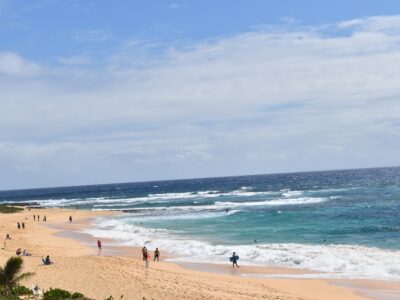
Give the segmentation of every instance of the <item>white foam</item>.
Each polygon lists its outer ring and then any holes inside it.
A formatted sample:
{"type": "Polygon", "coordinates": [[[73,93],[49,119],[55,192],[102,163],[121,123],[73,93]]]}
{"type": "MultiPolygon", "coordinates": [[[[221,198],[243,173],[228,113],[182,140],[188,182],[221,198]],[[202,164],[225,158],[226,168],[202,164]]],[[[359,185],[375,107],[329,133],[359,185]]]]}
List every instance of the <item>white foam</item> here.
{"type": "Polygon", "coordinates": [[[63,207],[79,205],[91,205],[97,207],[127,206],[130,206],[131,204],[167,202],[171,200],[200,199],[223,197],[247,197],[262,196],[276,194],[277,192],[266,191],[254,192],[249,191],[251,187],[242,187],[241,189],[228,192],[222,192],[215,190],[210,190],[194,192],[169,193],[149,194],[147,196],[139,197],[129,197],[125,198],[117,197],[98,197],[82,198],[60,199],[49,199],[29,200],[24,202],[32,203],[37,202],[42,206],[55,207],[63,207]]]}
{"type": "Polygon", "coordinates": [[[242,210],[231,210],[227,212],[223,211],[215,211],[211,212],[207,211],[201,212],[194,212],[175,214],[177,213],[167,214],[157,215],[135,214],[134,218],[143,221],[152,221],[183,220],[191,220],[204,219],[224,217],[235,214],[242,210]]]}
{"type": "Polygon", "coordinates": [[[301,197],[303,198],[285,199],[280,199],[263,201],[245,202],[215,202],[215,205],[219,207],[236,207],[257,206],[273,206],[296,205],[302,205],[319,203],[324,202],[329,200],[325,198],[321,198],[301,197]]]}
{"type": "MultiPolygon", "coordinates": [[[[221,201],[217,201],[213,204],[204,205],[170,206],[146,207],[136,207],[133,209],[137,212],[143,211],[152,212],[160,211],[191,212],[214,211],[218,211],[235,208],[240,208],[260,206],[284,206],[303,205],[307,205],[320,203],[328,201],[330,199],[324,198],[301,197],[303,198],[298,198],[288,199],[288,198],[272,200],[261,201],[241,202],[221,201]]],[[[112,209],[114,208],[100,209],[96,208],[93,210],[119,210],[118,208],[112,209]]],[[[122,203],[118,206],[124,206],[122,203]]],[[[99,205],[102,206],[107,206],[105,205],[99,205]]]]}
{"type": "Polygon", "coordinates": [[[151,251],[157,247],[163,250],[174,254],[172,261],[189,262],[199,262],[228,264],[230,255],[234,250],[240,257],[240,263],[247,265],[253,265],[297,268],[325,272],[328,278],[340,277],[349,278],[364,278],[394,280],[400,280],[400,252],[369,247],[344,245],[308,245],[287,243],[275,244],[238,245],[234,246],[220,245],[213,245],[204,241],[192,240],[184,237],[180,232],[161,229],[150,229],[126,223],[128,219],[124,218],[118,219],[99,219],[96,223],[98,227],[94,229],[89,229],[85,232],[101,238],[112,238],[124,245],[137,246],[146,245],[151,251]]]}
{"type": "Polygon", "coordinates": [[[282,193],[283,198],[284,197],[294,197],[302,195],[304,193],[301,191],[292,191],[288,190],[282,193]]]}

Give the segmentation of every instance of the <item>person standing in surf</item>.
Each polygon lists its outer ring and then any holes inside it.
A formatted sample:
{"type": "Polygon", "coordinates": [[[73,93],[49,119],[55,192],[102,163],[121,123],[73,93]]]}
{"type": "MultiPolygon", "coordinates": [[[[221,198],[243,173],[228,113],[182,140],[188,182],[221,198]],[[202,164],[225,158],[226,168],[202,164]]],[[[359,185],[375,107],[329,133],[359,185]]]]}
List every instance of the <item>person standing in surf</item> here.
{"type": "Polygon", "coordinates": [[[234,268],[236,264],[237,269],[239,267],[237,263],[238,258],[239,260],[239,255],[238,257],[234,251],[233,254],[231,258],[230,257],[230,261],[231,261],[233,265],[231,266],[234,268]]]}

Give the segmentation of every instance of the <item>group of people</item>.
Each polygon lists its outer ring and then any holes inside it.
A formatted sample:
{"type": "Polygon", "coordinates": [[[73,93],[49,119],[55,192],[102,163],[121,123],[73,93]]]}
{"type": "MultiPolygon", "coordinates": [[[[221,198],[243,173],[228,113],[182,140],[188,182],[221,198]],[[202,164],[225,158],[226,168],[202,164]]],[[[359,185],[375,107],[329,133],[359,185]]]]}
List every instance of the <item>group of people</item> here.
{"type": "Polygon", "coordinates": [[[30,256],[33,254],[29,253],[25,248],[22,252],[21,248],[18,248],[16,251],[16,255],[21,256],[19,255],[26,256],[30,256]]]}
{"type": "MultiPolygon", "coordinates": [[[[143,261],[145,261],[146,268],[150,267],[149,266],[149,261],[151,258],[150,254],[149,253],[147,248],[145,247],[142,248],[143,261]]],[[[156,248],[156,250],[154,252],[154,257],[153,261],[159,261],[160,256],[160,252],[158,248],[156,248]]]]}
{"type": "MultiPolygon", "coordinates": [[[[40,222],[40,215],[33,215],[33,217],[34,221],[38,220],[36,221],[40,222]]],[[[47,220],[47,218],[45,215],[42,220],[44,222],[48,221],[47,220]]]]}
{"type": "Polygon", "coordinates": [[[25,229],[25,223],[23,222],[19,223],[21,222],[17,222],[17,228],[20,229],[21,229],[22,226],[22,229],[25,229]]]}

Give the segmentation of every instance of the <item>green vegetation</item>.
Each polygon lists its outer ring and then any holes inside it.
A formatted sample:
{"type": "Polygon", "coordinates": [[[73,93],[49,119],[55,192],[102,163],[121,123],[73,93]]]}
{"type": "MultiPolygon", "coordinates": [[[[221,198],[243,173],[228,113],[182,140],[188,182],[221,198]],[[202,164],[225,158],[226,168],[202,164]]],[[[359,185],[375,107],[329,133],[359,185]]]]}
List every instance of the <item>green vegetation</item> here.
{"type": "Polygon", "coordinates": [[[74,292],[76,293],[73,293],[71,298],[74,299],[83,299],[85,298],[84,295],[78,292],[74,292]]]}
{"type": "MultiPolygon", "coordinates": [[[[21,257],[10,257],[7,261],[4,267],[0,267],[0,300],[19,300],[21,296],[29,296],[33,295],[33,291],[26,287],[18,284],[20,281],[35,274],[33,273],[21,273],[23,268],[23,261],[21,257]]],[[[82,293],[76,292],[72,293],[68,291],[58,288],[54,289],[50,288],[50,290],[46,291],[43,296],[43,300],[91,300],[85,297],[82,293]]]]}
{"type": "Polygon", "coordinates": [[[0,213],[14,213],[19,212],[24,210],[23,208],[19,207],[3,205],[0,205],[0,213]]]}
{"type": "Polygon", "coordinates": [[[46,291],[43,295],[43,300],[56,300],[71,299],[72,295],[70,292],[58,288],[54,289],[50,288],[50,290],[46,291]]]}
{"type": "Polygon", "coordinates": [[[20,281],[33,275],[35,273],[25,273],[21,274],[23,267],[23,262],[22,258],[18,257],[10,257],[7,261],[4,267],[0,267],[0,294],[8,299],[10,299],[6,297],[12,297],[10,296],[17,293],[20,288],[18,285],[20,281]]]}
{"type": "Polygon", "coordinates": [[[72,293],[68,291],[62,289],[56,288],[54,289],[50,288],[50,290],[46,291],[43,295],[43,300],[69,300],[73,299],[78,300],[90,300],[90,299],[85,297],[82,293],[76,292],[72,293]]]}
{"type": "Polygon", "coordinates": [[[33,291],[30,289],[22,285],[17,286],[14,290],[13,293],[15,293],[15,295],[22,296],[24,296],[33,295],[33,291]]]}

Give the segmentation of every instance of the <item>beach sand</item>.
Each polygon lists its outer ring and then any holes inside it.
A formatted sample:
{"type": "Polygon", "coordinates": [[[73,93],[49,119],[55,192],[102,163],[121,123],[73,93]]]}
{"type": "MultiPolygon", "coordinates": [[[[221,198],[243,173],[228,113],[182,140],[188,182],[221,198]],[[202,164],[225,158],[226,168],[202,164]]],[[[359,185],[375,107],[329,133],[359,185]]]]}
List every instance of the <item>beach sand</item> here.
{"type": "Polygon", "coordinates": [[[333,300],[381,299],[382,293],[378,295],[364,293],[372,283],[372,290],[377,286],[381,289],[393,292],[400,291],[399,283],[382,283],[371,281],[354,282],[350,281],[341,281],[334,285],[330,280],[316,279],[280,279],[250,278],[237,275],[245,273],[260,274],[296,274],[302,271],[273,268],[258,268],[244,267],[234,271],[229,264],[225,266],[205,265],[180,265],[163,261],[158,263],[151,263],[148,271],[144,266],[139,248],[119,247],[108,247],[108,240],[103,240],[104,251],[102,256],[98,256],[94,237],[77,234],[77,229],[89,225],[88,219],[99,216],[112,214],[116,212],[105,212],[59,209],[25,209],[24,212],[13,214],[0,214],[0,235],[2,243],[7,233],[13,238],[6,243],[6,248],[0,250],[0,264],[4,263],[10,256],[14,255],[17,248],[26,249],[32,253],[32,257],[24,257],[25,271],[37,273],[23,284],[29,287],[36,283],[44,290],[57,287],[73,291],[78,291],[93,299],[104,299],[111,295],[118,300],[122,294],[124,299],[192,299],[314,299],[333,300]],[[41,262],[41,258],[50,255],[54,265],[44,266],[41,262]],[[47,217],[47,223],[33,221],[33,214],[47,217]],[[25,222],[26,228],[17,230],[16,222],[25,222]],[[74,222],[69,225],[68,218],[72,214],[74,222]]]}

